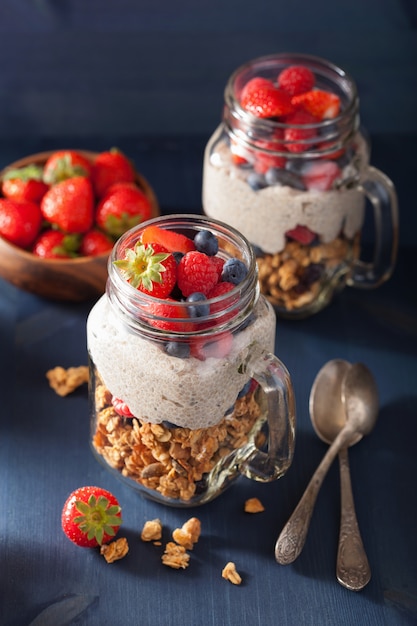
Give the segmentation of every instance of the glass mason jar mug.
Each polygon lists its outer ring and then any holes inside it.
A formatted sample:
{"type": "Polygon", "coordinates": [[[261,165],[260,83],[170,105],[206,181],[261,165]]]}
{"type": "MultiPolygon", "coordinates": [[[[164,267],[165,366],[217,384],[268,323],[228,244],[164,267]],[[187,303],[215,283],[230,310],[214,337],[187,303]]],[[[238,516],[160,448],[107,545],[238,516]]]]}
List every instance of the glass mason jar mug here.
{"type": "Polygon", "coordinates": [[[203,208],[207,216],[224,221],[236,228],[253,243],[257,253],[261,290],[273,304],[278,315],[289,318],[305,317],[320,310],[346,285],[365,288],[375,287],[389,278],[395,265],[398,237],[398,207],[394,185],[383,173],[369,165],[369,146],[359,128],[359,101],[355,83],[343,70],[321,58],[298,54],[278,54],[256,59],[237,69],[226,84],[223,120],[206,145],[203,173],[203,208]],[[364,221],[366,198],[374,209],[374,255],[371,263],[360,259],[360,239],[364,221]],[[303,67],[298,86],[290,70],[293,66],[303,67]]]}
{"type": "Polygon", "coordinates": [[[241,474],[259,481],[271,481],[283,476],[291,463],[294,449],[295,403],[291,381],[287,369],[274,354],[276,318],[272,306],[259,292],[256,259],[250,243],[234,229],[217,221],[198,216],[177,215],[151,220],[129,231],[117,241],[110,257],[107,291],[93,307],[87,320],[87,336],[90,365],[91,440],[93,452],[100,461],[143,495],[172,506],[193,506],[207,502],[217,496],[241,474]],[[195,251],[210,268],[216,267],[213,288],[191,294],[178,279],[170,295],[161,299],[135,285],[122,262],[129,257],[142,267],[144,248],[157,252],[157,244],[167,241],[172,250],[163,256],[175,255],[178,277],[184,256],[190,259],[196,233],[209,234],[219,250],[195,251]],[[176,251],[178,236],[186,238],[186,250],[176,251]],[[226,263],[231,272],[225,274],[226,263]]]}

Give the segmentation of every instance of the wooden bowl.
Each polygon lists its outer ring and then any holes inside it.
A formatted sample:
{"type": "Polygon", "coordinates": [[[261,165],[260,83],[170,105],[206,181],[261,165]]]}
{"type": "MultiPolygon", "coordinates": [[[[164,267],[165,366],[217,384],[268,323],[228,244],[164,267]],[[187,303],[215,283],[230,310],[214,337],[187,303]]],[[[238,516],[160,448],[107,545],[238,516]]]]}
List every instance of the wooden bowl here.
{"type": "MultiPolygon", "coordinates": [[[[107,265],[109,254],[107,253],[94,257],[79,257],[72,259],[43,259],[26,250],[14,245],[0,237],[0,276],[7,281],[24,290],[54,300],[79,302],[95,298],[104,293],[107,277],[107,265]]],[[[27,156],[9,165],[0,172],[1,177],[8,169],[20,168],[32,163],[43,165],[54,151],[50,151],[27,156]]],[[[136,173],[135,178],[137,184],[151,202],[153,218],[160,214],[157,199],[150,185],[140,174],[136,173]]],[[[92,161],[98,153],[81,150],[76,150],[92,161]]]]}

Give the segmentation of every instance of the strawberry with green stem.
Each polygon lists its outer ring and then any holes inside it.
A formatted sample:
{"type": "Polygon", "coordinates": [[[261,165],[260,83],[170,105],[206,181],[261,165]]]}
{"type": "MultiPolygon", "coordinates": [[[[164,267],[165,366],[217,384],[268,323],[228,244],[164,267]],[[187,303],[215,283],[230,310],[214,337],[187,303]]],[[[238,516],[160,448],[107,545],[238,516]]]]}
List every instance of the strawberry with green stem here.
{"type": "Polygon", "coordinates": [[[125,253],[125,258],[114,262],[117,267],[121,270],[124,276],[132,286],[140,291],[161,299],[168,297],[172,291],[176,283],[177,277],[177,265],[174,256],[158,243],[148,244],[144,244],[138,240],[133,248],[128,248],[125,253]]]}
{"type": "Polygon", "coordinates": [[[45,164],[43,172],[43,178],[44,182],[50,185],[78,176],[90,177],[92,169],[91,164],[87,157],[75,150],[58,150],[49,156],[45,164]]]}
{"type": "Polygon", "coordinates": [[[49,186],[43,180],[43,168],[35,164],[30,164],[21,168],[14,168],[7,171],[2,178],[2,192],[4,197],[18,201],[27,201],[36,203],[40,202],[42,198],[48,190],[49,186]]]}
{"type": "Polygon", "coordinates": [[[86,486],[77,489],[70,494],[65,503],[62,511],[61,520],[62,529],[65,534],[72,542],[81,547],[95,547],[109,542],[116,535],[122,522],[120,505],[114,495],[108,491],[99,487],[91,486],[86,486]]]}

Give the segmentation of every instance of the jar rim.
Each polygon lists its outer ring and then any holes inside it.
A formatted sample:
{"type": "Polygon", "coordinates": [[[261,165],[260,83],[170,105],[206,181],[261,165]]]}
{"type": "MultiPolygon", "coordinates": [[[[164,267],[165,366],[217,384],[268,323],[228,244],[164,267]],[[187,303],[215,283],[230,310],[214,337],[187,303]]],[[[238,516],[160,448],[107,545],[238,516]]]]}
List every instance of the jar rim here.
{"type": "MultiPolygon", "coordinates": [[[[258,272],[255,253],[250,243],[242,234],[232,227],[218,220],[195,214],[172,214],[159,216],[142,223],[123,234],[114,245],[108,261],[108,278],[106,292],[112,306],[130,328],[155,338],[163,336],[165,338],[183,336],[208,335],[234,329],[242,324],[253,307],[259,296],[258,272]],[[196,303],[176,300],[156,298],[133,287],[125,278],[121,270],[115,265],[115,261],[123,257],[125,250],[140,240],[141,233],[148,225],[171,226],[171,230],[180,227],[182,231],[192,231],[208,229],[221,238],[222,242],[239,251],[239,255],[246,264],[248,271],[243,281],[226,293],[207,300],[207,304],[220,306],[220,310],[198,319],[198,323],[189,328],[183,316],[196,303]],[[152,325],[165,318],[151,312],[156,303],[160,307],[179,308],[182,312],[180,317],[170,317],[170,322],[179,329],[168,330],[152,325]]],[[[232,257],[222,247],[220,255],[232,257]]]]}

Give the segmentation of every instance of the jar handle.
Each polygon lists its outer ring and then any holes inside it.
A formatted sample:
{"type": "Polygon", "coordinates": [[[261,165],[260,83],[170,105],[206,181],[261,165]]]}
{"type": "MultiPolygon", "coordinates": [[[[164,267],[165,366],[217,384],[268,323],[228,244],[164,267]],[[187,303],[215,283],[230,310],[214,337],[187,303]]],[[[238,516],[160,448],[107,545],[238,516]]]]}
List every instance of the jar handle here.
{"type": "Polygon", "coordinates": [[[364,177],[361,181],[359,188],[371,204],[373,208],[375,232],[375,242],[373,258],[372,262],[365,262],[359,259],[353,265],[352,272],[347,280],[347,285],[359,288],[371,288],[376,287],[388,280],[393,271],[397,255],[399,223],[398,206],[397,196],[393,182],[384,174],[376,168],[369,166],[364,177]]]}
{"type": "Polygon", "coordinates": [[[247,372],[260,386],[266,407],[268,430],[268,448],[266,452],[255,447],[251,455],[239,467],[241,473],[247,477],[262,482],[268,482],[283,476],[291,465],[294,451],[296,418],[295,413],[295,397],[289,373],[281,361],[275,356],[269,353],[263,353],[256,359],[248,363],[247,372]]]}

